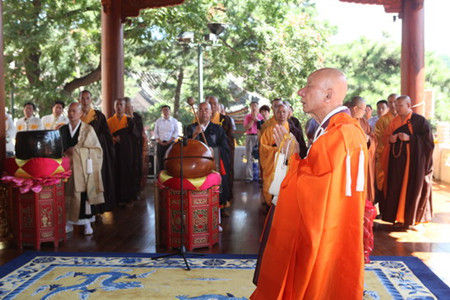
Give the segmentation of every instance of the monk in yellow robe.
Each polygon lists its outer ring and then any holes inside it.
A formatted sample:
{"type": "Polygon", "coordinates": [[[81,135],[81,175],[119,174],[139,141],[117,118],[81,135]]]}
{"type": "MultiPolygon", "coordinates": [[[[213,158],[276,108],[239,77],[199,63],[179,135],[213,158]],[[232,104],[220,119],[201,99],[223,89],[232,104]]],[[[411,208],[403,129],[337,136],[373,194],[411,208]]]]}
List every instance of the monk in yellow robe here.
{"type": "MultiPolygon", "coordinates": [[[[395,106],[395,101],[397,97],[397,94],[391,94],[388,98],[388,103],[389,111],[385,115],[381,116],[375,125],[374,132],[377,143],[375,154],[375,173],[376,187],[378,191],[382,191],[384,183],[384,178],[385,178],[382,165],[382,153],[383,153],[386,141],[385,140],[385,132],[390,123],[394,119],[397,114],[395,106]]],[[[378,196],[382,196],[380,192],[378,196]]],[[[376,203],[377,202],[381,199],[377,199],[376,203]]]]}
{"type": "Polygon", "coordinates": [[[269,126],[273,126],[276,124],[275,115],[275,108],[279,105],[283,103],[283,100],[280,98],[276,98],[271,101],[271,107],[273,114],[273,116],[261,125],[260,131],[259,132],[259,136],[261,136],[265,129],[269,127],[269,126]]]}
{"type": "MultiPolygon", "coordinates": [[[[365,174],[367,170],[367,151],[365,135],[357,121],[351,117],[347,108],[341,106],[347,90],[346,78],[339,70],[328,68],[313,72],[308,78],[307,85],[298,92],[302,99],[304,112],[311,114],[321,124],[315,134],[314,140],[305,159],[296,154],[291,156],[287,175],[282,184],[267,244],[262,259],[261,269],[256,289],[250,299],[347,299],[361,299],[363,295],[363,219],[366,188],[365,174]]],[[[281,129],[280,125],[276,131],[276,143],[280,143],[281,129]]]]}
{"type": "Polygon", "coordinates": [[[265,203],[270,206],[272,200],[272,196],[269,192],[269,188],[273,179],[275,167],[275,157],[278,150],[278,147],[275,142],[273,134],[274,127],[277,125],[283,126],[289,133],[289,125],[287,121],[289,113],[288,107],[282,103],[275,107],[274,116],[274,124],[267,126],[263,132],[260,139],[259,148],[260,159],[259,160],[261,167],[263,176],[262,179],[262,192],[265,203]]]}

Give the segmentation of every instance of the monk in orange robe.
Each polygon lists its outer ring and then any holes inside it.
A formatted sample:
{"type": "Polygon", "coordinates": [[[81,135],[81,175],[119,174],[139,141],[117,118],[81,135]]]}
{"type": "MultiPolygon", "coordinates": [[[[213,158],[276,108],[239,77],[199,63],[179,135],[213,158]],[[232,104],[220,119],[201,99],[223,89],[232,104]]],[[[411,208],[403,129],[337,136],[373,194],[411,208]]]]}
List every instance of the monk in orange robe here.
{"type": "MultiPolygon", "coordinates": [[[[250,299],[361,299],[363,295],[363,219],[366,188],[365,174],[367,170],[367,151],[365,135],[358,122],[349,115],[349,110],[342,105],[347,89],[346,78],[339,70],[328,68],[313,72],[308,78],[307,85],[298,92],[302,99],[304,113],[310,113],[320,124],[305,160],[297,154],[291,155],[289,170],[282,184],[267,244],[262,259],[261,270],[256,289],[250,299]]],[[[278,133],[284,129],[277,127],[276,142],[279,143],[284,133],[278,133]]]]}
{"type": "Polygon", "coordinates": [[[380,203],[380,209],[383,220],[394,223],[399,226],[406,228],[413,225],[431,220],[432,212],[431,183],[432,179],[432,157],[434,146],[433,138],[430,124],[424,117],[412,112],[410,98],[406,96],[401,96],[396,99],[395,105],[398,114],[391,122],[385,134],[386,146],[383,153],[383,167],[386,179],[384,186],[384,198],[380,203]]]}
{"type": "Polygon", "coordinates": [[[366,103],[365,99],[359,96],[354,96],[351,101],[350,106],[352,116],[359,121],[361,127],[366,134],[368,151],[369,158],[368,159],[367,190],[367,198],[370,202],[374,202],[375,196],[375,185],[374,187],[375,179],[375,153],[376,143],[375,136],[366,118],[363,117],[366,112],[366,103]]]}
{"type": "Polygon", "coordinates": [[[376,197],[376,203],[381,201],[383,197],[382,192],[384,184],[385,176],[383,169],[382,160],[382,155],[384,150],[385,144],[385,132],[390,124],[397,114],[395,106],[395,101],[398,95],[394,93],[388,96],[388,103],[389,111],[385,115],[381,116],[375,125],[374,132],[377,143],[375,154],[375,185],[377,190],[376,197]]]}
{"type": "Polygon", "coordinates": [[[350,107],[352,115],[355,119],[359,121],[361,127],[366,134],[368,151],[368,161],[367,184],[367,196],[365,205],[364,222],[364,255],[365,263],[370,263],[370,254],[371,254],[374,246],[373,225],[373,221],[377,214],[373,203],[375,199],[375,153],[376,141],[372,129],[367,120],[364,116],[367,111],[367,107],[365,99],[359,96],[356,96],[351,99],[350,107]]]}

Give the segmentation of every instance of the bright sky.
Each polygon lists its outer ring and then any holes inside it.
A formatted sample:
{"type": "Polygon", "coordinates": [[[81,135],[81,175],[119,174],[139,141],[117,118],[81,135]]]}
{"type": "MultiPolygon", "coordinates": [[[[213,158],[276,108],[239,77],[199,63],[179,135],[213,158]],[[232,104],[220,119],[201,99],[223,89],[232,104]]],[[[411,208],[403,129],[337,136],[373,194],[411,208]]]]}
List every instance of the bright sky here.
{"type": "MultiPolygon", "coordinates": [[[[315,0],[320,19],[327,20],[330,24],[338,27],[338,31],[337,35],[331,38],[331,43],[336,44],[343,43],[355,40],[362,36],[365,36],[371,39],[382,39],[384,31],[394,40],[401,43],[401,25],[402,21],[398,18],[394,23],[393,18],[399,14],[385,13],[383,5],[376,5],[358,4],[343,2],[336,0],[315,0]]],[[[440,54],[450,56],[450,40],[449,36],[450,24],[450,18],[447,16],[450,11],[450,0],[424,0],[425,4],[425,47],[426,51],[434,51],[440,54]]]]}

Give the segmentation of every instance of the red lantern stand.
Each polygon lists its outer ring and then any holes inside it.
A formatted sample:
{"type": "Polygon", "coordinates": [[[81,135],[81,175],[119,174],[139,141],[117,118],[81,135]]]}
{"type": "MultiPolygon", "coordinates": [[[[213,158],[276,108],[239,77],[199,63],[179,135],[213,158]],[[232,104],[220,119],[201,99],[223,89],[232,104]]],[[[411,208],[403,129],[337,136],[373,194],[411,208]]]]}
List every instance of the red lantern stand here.
{"type": "Polygon", "coordinates": [[[23,244],[30,244],[34,245],[35,249],[40,250],[41,242],[53,242],[56,249],[58,248],[59,242],[66,239],[65,230],[66,219],[64,189],[64,184],[60,181],[59,183],[43,187],[39,194],[31,191],[21,194],[18,188],[13,188],[10,200],[10,221],[15,239],[19,248],[23,250],[23,244]]]}
{"type": "MultiPolygon", "coordinates": [[[[219,221],[218,217],[219,211],[219,185],[213,185],[203,189],[194,190],[190,189],[184,189],[183,193],[184,211],[185,218],[184,223],[184,230],[185,234],[184,238],[185,246],[188,251],[198,248],[207,247],[212,248],[214,244],[218,243],[219,237],[219,233],[218,229],[219,221]]],[[[167,185],[158,180],[159,196],[159,230],[161,245],[167,249],[171,249],[180,247],[181,239],[181,229],[180,200],[181,190],[169,185],[167,185]]],[[[185,179],[186,182],[191,179],[185,179]]],[[[185,187],[189,184],[183,184],[185,187]]]]}

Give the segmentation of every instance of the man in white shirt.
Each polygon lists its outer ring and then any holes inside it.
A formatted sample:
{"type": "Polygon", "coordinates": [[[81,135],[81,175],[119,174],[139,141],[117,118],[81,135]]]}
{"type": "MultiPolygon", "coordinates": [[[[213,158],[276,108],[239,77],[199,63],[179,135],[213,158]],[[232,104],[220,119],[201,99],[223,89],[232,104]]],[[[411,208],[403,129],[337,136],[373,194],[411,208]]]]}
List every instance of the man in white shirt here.
{"type": "Polygon", "coordinates": [[[53,106],[52,109],[52,114],[42,117],[42,121],[44,129],[51,130],[55,130],[66,124],[68,124],[69,121],[67,117],[63,115],[64,106],[65,106],[64,102],[60,101],[55,101],[53,106]]]}
{"type": "Polygon", "coordinates": [[[6,143],[6,153],[7,157],[15,156],[14,155],[14,150],[15,152],[14,145],[13,141],[16,133],[16,129],[12,120],[12,118],[9,114],[5,113],[5,123],[6,143]]]}
{"type": "Polygon", "coordinates": [[[164,166],[163,164],[166,151],[175,140],[178,136],[178,121],[174,118],[170,116],[170,107],[167,105],[163,105],[161,108],[162,117],[158,118],[155,124],[154,135],[157,142],[157,153],[158,163],[157,161],[158,168],[158,172],[162,170],[164,166]]]}
{"type": "Polygon", "coordinates": [[[18,132],[21,131],[38,130],[42,130],[43,128],[41,120],[37,117],[33,116],[36,109],[36,108],[35,104],[31,102],[28,102],[24,104],[23,113],[24,111],[24,117],[17,120],[16,123],[16,128],[18,132]]]}

